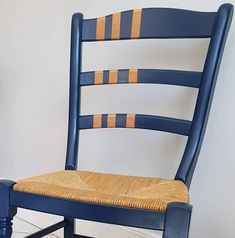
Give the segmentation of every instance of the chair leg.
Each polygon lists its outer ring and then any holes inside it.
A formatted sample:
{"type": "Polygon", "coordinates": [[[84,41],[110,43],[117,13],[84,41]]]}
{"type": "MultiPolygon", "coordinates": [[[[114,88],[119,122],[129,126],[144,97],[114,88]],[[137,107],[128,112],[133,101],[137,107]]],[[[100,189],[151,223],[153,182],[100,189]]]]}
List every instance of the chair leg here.
{"type": "Polygon", "coordinates": [[[188,238],[189,234],[190,220],[191,219],[192,205],[184,203],[170,203],[167,208],[165,221],[165,225],[163,234],[163,238],[188,238]]]}
{"type": "Polygon", "coordinates": [[[5,180],[0,180],[0,205],[1,203],[0,210],[0,238],[10,238],[12,234],[12,220],[17,211],[17,208],[15,207],[10,206],[10,191],[12,188],[14,184],[14,182],[13,181],[5,180]]]}
{"type": "Polygon", "coordinates": [[[64,238],[72,238],[74,237],[75,229],[75,220],[73,218],[69,218],[65,217],[64,219],[69,223],[64,227],[64,238]]]}

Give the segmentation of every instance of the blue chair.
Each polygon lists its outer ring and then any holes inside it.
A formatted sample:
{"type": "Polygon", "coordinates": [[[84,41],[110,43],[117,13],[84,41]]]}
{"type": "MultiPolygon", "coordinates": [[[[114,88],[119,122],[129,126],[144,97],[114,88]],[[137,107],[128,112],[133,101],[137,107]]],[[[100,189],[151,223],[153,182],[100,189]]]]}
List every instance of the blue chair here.
{"type": "Polygon", "coordinates": [[[67,151],[65,170],[53,173],[25,179],[15,182],[8,180],[0,180],[0,238],[7,238],[12,236],[12,220],[17,211],[17,207],[63,216],[62,221],[26,237],[35,238],[42,237],[60,228],[64,228],[64,237],[69,238],[75,237],[84,238],[84,236],[74,234],[74,227],[75,219],[81,219],[105,223],[136,227],[163,231],[163,238],[184,238],[188,237],[192,207],[189,203],[188,192],[201,147],[209,113],[223,52],[233,13],[233,5],[224,3],[217,12],[198,12],[185,10],[162,8],[150,8],[127,11],[95,19],[84,19],[81,13],[74,14],[72,20],[69,114],[69,121],[67,151]],[[77,159],[79,131],[93,128],[132,128],[156,130],[187,136],[188,138],[183,157],[174,179],[164,179],[97,173],[77,170],[77,159]],[[149,69],[129,69],[86,72],[81,72],[81,50],[82,42],[133,39],[145,39],[149,38],[211,38],[203,72],[149,69]],[[198,96],[192,121],[150,115],[130,114],[118,114],[80,115],[80,88],[84,86],[122,83],[168,84],[194,88],[198,88],[198,96]]]}

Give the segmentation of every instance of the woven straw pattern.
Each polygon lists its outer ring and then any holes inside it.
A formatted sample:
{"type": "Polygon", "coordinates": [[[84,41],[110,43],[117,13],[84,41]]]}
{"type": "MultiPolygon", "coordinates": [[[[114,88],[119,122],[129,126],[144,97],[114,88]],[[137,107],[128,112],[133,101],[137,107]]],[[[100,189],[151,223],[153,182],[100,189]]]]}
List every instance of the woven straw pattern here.
{"type": "Polygon", "coordinates": [[[65,199],[81,201],[102,204],[127,207],[161,211],[165,211],[168,203],[173,202],[188,202],[188,189],[182,182],[173,180],[162,179],[131,176],[116,175],[90,172],[80,171],[61,171],[54,173],[48,174],[26,179],[18,181],[13,188],[14,190],[37,194],[53,197],[65,199]]]}

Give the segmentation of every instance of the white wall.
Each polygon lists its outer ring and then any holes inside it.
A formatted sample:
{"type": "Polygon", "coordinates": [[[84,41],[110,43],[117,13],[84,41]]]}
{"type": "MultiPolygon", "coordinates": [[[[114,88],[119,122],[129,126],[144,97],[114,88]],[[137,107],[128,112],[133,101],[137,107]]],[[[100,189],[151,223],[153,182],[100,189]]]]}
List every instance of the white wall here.
{"type": "MultiPolygon", "coordinates": [[[[133,1],[121,0],[117,1],[73,0],[0,0],[0,140],[1,145],[0,154],[1,161],[0,176],[4,178],[17,179],[42,173],[63,169],[65,156],[68,102],[68,91],[70,28],[71,15],[78,11],[83,12],[86,18],[95,17],[122,10],[145,7],[172,7],[208,11],[216,11],[223,0],[193,0],[189,1],[177,0],[139,0],[133,1]]],[[[194,206],[191,233],[191,238],[206,237],[222,237],[231,238],[235,236],[233,225],[235,219],[234,192],[233,188],[235,161],[233,157],[233,141],[235,129],[234,120],[235,83],[233,76],[235,47],[233,43],[235,39],[235,31],[233,23],[227,43],[203,146],[191,189],[191,202],[194,206]]],[[[180,160],[185,143],[185,138],[165,133],[139,130],[105,130],[82,131],[79,156],[80,169],[140,175],[166,177],[173,177],[180,160]]],[[[208,42],[207,40],[143,40],[139,41],[94,43],[84,44],[83,55],[84,59],[83,70],[118,68],[168,68],[194,70],[202,69],[208,42]]],[[[192,107],[195,103],[196,90],[169,86],[119,85],[115,87],[111,86],[87,88],[82,91],[82,113],[109,112],[128,112],[145,113],[191,119],[192,115],[192,107]]],[[[99,225],[85,222],[78,225],[84,233],[108,237],[114,228],[107,225],[99,225]]],[[[58,219],[19,210],[19,215],[41,226],[58,219]]],[[[140,237],[137,235],[125,233],[125,237],[140,237]]]]}

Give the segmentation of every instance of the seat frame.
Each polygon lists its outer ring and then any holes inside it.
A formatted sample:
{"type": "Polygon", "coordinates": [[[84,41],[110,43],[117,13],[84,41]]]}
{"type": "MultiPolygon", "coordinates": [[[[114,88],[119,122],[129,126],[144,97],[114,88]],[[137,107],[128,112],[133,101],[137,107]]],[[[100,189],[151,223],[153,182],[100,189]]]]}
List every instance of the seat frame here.
{"type": "MultiPolygon", "coordinates": [[[[9,238],[12,234],[12,220],[17,211],[17,207],[63,216],[64,220],[26,237],[35,238],[42,237],[60,228],[64,228],[64,237],[69,238],[76,237],[85,238],[86,236],[78,235],[74,234],[75,226],[75,219],[81,219],[105,223],[135,227],[158,230],[163,231],[163,238],[188,238],[192,205],[184,203],[169,203],[165,212],[97,204],[57,198],[21,192],[13,190],[14,181],[6,180],[0,180],[0,238],[9,238]]],[[[214,23],[207,55],[199,86],[199,91],[194,114],[184,154],[178,170],[174,179],[184,182],[189,189],[199,154],[205,131],[217,78],[225,43],[232,19],[233,11],[233,6],[230,4],[223,4],[216,13],[207,13],[209,18],[214,18],[214,23]]],[[[78,138],[79,134],[80,98],[81,54],[81,45],[83,41],[94,41],[87,27],[85,33],[83,27],[87,25],[92,25],[92,20],[84,20],[82,13],[77,13],[73,15],[72,24],[71,47],[70,84],[70,93],[68,139],[65,170],[73,170],[77,168],[78,138]]],[[[162,35],[158,37],[143,36],[142,38],[196,38],[196,34],[186,35],[182,32],[178,32],[177,35],[162,35]]],[[[176,13],[180,11],[186,14],[193,11],[173,9],[160,10],[164,13],[170,10],[176,13]]],[[[206,34],[198,33],[198,38],[209,37],[206,34]]],[[[169,18],[175,16],[167,14],[169,18]]],[[[176,84],[176,82],[172,82],[169,84],[176,84]]]]}

